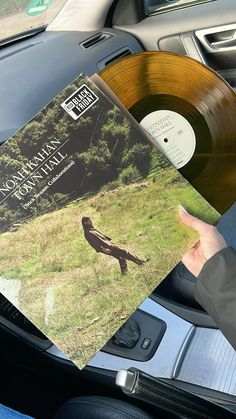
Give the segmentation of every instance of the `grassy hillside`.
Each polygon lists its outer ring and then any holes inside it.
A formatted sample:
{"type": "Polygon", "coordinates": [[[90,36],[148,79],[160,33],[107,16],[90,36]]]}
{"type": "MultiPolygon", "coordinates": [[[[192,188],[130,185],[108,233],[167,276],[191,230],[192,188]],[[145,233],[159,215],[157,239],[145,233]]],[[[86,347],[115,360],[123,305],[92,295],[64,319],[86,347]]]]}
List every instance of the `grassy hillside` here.
{"type": "Polygon", "coordinates": [[[17,232],[5,233],[0,236],[0,275],[6,278],[21,279],[22,285],[19,304],[22,311],[62,349],[81,368],[119,327],[136,307],[146,298],[180,259],[185,250],[194,244],[197,235],[178,221],[177,205],[182,204],[190,211],[211,222],[217,220],[217,213],[211,209],[192,188],[176,179],[175,171],[169,169],[155,182],[151,179],[140,183],[123,186],[108,192],[101,192],[94,196],[83,200],[74,201],[62,209],[42,216],[25,224],[17,232]],[[126,248],[141,258],[150,260],[144,265],[139,267],[128,261],[129,274],[121,276],[118,261],[111,257],[95,252],[83,237],[81,219],[85,214],[91,217],[95,227],[112,238],[116,243],[126,248]],[[49,288],[51,293],[50,307],[51,311],[47,312],[47,292],[49,288]]]}

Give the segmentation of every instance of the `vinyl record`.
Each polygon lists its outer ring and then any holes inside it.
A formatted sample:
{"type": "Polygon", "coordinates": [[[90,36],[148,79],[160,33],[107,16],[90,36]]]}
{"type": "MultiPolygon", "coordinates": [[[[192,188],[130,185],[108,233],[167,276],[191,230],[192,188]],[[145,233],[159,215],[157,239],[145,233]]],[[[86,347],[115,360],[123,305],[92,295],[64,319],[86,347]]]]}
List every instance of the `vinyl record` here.
{"type": "Polygon", "coordinates": [[[227,210],[236,200],[236,95],[233,89],[217,73],[193,59],[173,53],[161,52],[142,52],[118,61],[107,67],[99,73],[101,77],[113,91],[138,122],[151,134],[154,142],[158,147],[191,184],[221,213],[227,210]]]}

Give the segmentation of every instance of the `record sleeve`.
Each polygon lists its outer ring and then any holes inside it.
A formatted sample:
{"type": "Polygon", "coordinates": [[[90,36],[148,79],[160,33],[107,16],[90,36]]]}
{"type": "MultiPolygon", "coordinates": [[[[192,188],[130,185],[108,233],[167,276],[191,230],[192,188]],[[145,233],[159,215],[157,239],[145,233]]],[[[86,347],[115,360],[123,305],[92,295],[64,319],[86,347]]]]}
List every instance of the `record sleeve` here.
{"type": "Polygon", "coordinates": [[[151,293],[197,239],[197,234],[179,222],[177,205],[181,204],[192,213],[211,223],[216,221],[218,214],[191,186],[148,140],[147,136],[138,124],[134,122],[87,77],[81,75],[0,148],[0,291],[81,369],[118,329],[146,297],[151,293]]]}

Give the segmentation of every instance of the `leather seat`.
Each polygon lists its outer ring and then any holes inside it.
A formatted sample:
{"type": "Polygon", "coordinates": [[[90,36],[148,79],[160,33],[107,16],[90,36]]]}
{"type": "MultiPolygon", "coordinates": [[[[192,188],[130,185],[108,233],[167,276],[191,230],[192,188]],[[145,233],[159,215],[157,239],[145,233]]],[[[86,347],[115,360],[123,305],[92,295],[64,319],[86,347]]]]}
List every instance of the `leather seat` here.
{"type": "Polygon", "coordinates": [[[56,413],[52,419],[120,419],[153,419],[155,417],[137,407],[124,401],[119,400],[117,399],[99,396],[86,396],[84,397],[79,397],[71,399],[64,404],[56,413]]]}

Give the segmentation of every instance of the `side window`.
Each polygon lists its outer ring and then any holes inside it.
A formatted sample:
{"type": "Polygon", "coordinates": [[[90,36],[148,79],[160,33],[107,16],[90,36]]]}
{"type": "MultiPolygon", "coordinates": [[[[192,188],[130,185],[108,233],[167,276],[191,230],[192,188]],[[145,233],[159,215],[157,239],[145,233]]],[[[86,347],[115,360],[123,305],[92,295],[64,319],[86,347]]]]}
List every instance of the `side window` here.
{"type": "Polygon", "coordinates": [[[145,5],[146,15],[149,16],[155,14],[162,13],[170,11],[177,9],[183,8],[196,5],[198,4],[205,3],[212,1],[216,1],[214,0],[145,0],[145,5]]]}

